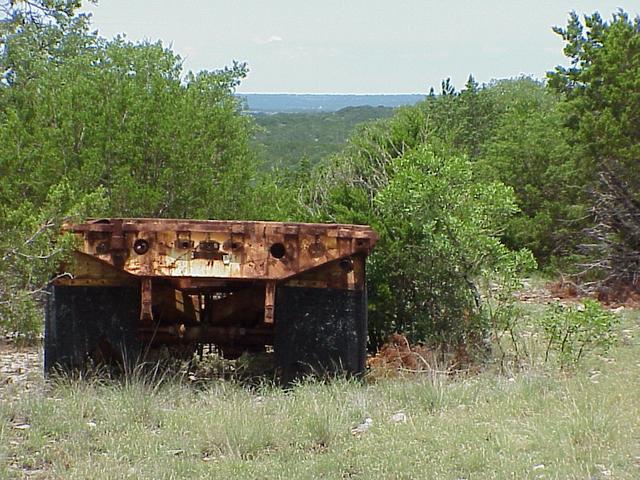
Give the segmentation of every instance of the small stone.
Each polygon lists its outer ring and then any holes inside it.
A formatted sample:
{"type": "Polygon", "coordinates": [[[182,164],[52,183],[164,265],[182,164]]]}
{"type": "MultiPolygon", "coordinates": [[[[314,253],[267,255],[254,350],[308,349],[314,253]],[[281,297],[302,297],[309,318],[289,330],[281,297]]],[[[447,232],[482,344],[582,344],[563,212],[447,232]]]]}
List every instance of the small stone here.
{"type": "Polygon", "coordinates": [[[86,424],[87,426],[91,428],[95,428],[97,426],[95,422],[91,421],[88,421],[86,424]]]}
{"type": "Polygon", "coordinates": [[[19,424],[12,427],[15,429],[22,430],[26,430],[31,428],[31,425],[29,424],[19,424]]]}
{"type": "Polygon", "coordinates": [[[601,371],[597,370],[591,370],[589,373],[589,380],[593,383],[599,383],[598,378],[601,374],[601,371]]]}
{"type": "Polygon", "coordinates": [[[600,468],[600,472],[603,476],[607,476],[607,477],[612,475],[612,472],[608,469],[607,469],[605,465],[601,464],[597,464],[595,465],[599,470],[600,468]]]}
{"type": "Polygon", "coordinates": [[[366,417],[362,423],[356,427],[351,430],[352,435],[359,435],[364,433],[370,428],[373,423],[373,421],[371,417],[366,417]]]}
{"type": "Polygon", "coordinates": [[[541,470],[545,468],[545,465],[543,464],[535,464],[537,465],[533,465],[532,469],[535,470],[541,470]]]}
{"type": "Polygon", "coordinates": [[[403,412],[397,412],[391,416],[391,420],[392,422],[397,424],[402,423],[406,423],[407,421],[407,417],[405,413],[403,412]]]}

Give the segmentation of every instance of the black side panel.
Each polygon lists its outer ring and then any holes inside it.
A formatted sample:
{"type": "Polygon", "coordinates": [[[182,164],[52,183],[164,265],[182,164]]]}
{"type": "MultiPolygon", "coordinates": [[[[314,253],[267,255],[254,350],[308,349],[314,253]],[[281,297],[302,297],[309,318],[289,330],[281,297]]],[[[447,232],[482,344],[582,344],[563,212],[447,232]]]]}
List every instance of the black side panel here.
{"type": "Polygon", "coordinates": [[[353,374],[363,373],[365,368],[367,333],[367,315],[366,292],[331,289],[288,287],[277,287],[276,297],[274,349],[278,366],[281,370],[284,382],[288,382],[294,378],[309,373],[332,373],[342,371],[353,374]]]}
{"type": "Polygon", "coordinates": [[[136,337],[135,329],[140,312],[140,289],[136,287],[92,287],[70,286],[51,286],[47,303],[45,321],[44,366],[46,373],[57,367],[64,369],[83,367],[89,356],[98,362],[104,362],[109,364],[136,361],[140,350],[136,337]]]}

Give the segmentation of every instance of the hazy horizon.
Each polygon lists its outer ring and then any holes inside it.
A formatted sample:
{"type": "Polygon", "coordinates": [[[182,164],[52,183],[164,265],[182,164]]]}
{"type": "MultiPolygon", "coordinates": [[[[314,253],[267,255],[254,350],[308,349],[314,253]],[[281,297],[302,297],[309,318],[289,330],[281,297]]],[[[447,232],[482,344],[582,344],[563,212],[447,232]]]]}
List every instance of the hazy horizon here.
{"type": "MultiPolygon", "coordinates": [[[[222,2],[218,0],[192,0],[179,5],[169,0],[158,0],[153,3],[127,0],[106,0],[96,5],[86,4],[83,10],[93,14],[92,24],[105,38],[124,33],[129,40],[160,40],[183,58],[185,71],[214,70],[230,65],[235,61],[248,63],[250,73],[237,90],[244,94],[426,94],[432,86],[439,93],[441,81],[449,77],[457,89],[462,88],[471,73],[479,83],[488,83],[495,79],[529,76],[540,80],[557,65],[568,63],[562,51],[563,40],[551,30],[553,26],[565,26],[571,10],[588,15],[598,10],[607,19],[621,6],[619,2],[610,0],[553,0],[501,2],[497,0],[474,2],[470,0],[452,0],[446,3],[433,0],[403,0],[396,2],[381,0],[329,0],[303,3],[292,0],[222,2]]],[[[632,15],[638,15],[640,4],[622,6],[632,15]]]]}

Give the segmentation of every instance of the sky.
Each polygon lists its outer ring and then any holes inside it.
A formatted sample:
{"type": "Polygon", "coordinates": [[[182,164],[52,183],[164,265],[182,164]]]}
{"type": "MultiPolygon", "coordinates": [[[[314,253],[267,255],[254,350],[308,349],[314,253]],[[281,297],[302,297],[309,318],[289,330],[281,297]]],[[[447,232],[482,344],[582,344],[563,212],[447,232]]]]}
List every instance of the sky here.
{"type": "Polygon", "coordinates": [[[553,26],[565,26],[570,11],[589,14],[598,11],[607,19],[620,7],[635,16],[640,12],[640,0],[629,1],[497,0],[183,0],[102,0],[96,5],[88,5],[83,9],[93,14],[93,25],[104,38],[124,33],[129,40],[160,40],[183,58],[185,70],[215,70],[236,61],[247,62],[250,72],[237,91],[246,93],[426,93],[432,85],[438,91],[441,80],[450,77],[454,85],[460,89],[471,73],[481,83],[496,79],[527,75],[541,78],[557,64],[566,64],[562,39],[551,31],[553,26]]]}

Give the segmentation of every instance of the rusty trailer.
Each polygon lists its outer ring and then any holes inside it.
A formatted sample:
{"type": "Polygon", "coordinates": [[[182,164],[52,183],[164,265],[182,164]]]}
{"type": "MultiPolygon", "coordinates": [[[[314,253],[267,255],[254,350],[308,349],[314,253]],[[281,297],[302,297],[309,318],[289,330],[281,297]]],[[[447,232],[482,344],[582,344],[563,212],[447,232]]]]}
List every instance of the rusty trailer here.
{"type": "Polygon", "coordinates": [[[191,355],[204,345],[213,346],[226,357],[233,358],[244,352],[272,352],[283,380],[316,370],[361,373],[365,365],[367,318],[365,262],[378,237],[370,227],[357,225],[232,221],[111,218],[64,226],[65,230],[75,235],[78,243],[72,261],[52,283],[46,310],[45,345],[45,369],[82,367],[87,362],[127,363],[144,361],[153,352],[163,348],[191,355]]]}

